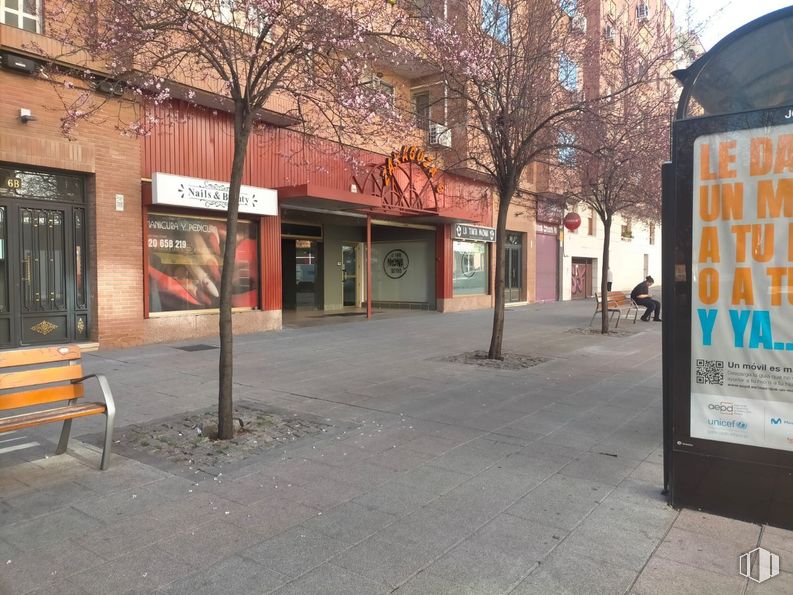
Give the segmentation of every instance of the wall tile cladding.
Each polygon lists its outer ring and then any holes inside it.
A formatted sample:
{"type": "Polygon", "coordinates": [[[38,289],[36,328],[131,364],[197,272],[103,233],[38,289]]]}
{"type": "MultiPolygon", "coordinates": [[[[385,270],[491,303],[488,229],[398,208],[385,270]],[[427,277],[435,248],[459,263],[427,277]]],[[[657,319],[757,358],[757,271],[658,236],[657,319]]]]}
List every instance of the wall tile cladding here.
{"type": "Polygon", "coordinates": [[[92,338],[107,346],[139,345],[143,339],[141,296],[143,292],[141,209],[140,196],[140,152],[138,139],[123,137],[115,127],[121,118],[130,117],[128,104],[112,101],[103,109],[104,122],[81,123],[70,141],[62,135],[60,127],[63,110],[58,108],[61,103],[50,84],[25,75],[0,71],[0,87],[3,91],[0,107],[0,161],[25,165],[83,172],[87,174],[90,241],[90,266],[92,273],[92,338]],[[23,125],[18,119],[20,107],[31,109],[37,120],[23,125]],[[125,195],[125,208],[123,212],[115,211],[115,194],[125,195]]]}

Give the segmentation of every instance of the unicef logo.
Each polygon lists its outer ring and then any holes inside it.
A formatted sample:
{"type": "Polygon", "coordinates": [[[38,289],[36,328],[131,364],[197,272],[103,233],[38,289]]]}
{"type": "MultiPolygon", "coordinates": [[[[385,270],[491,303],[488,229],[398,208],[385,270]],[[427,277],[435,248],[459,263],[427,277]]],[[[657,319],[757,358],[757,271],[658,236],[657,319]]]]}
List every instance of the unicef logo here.
{"type": "Polygon", "coordinates": [[[406,252],[400,249],[395,249],[388,252],[385,257],[383,263],[383,268],[386,275],[392,279],[399,279],[405,275],[409,266],[409,258],[406,252]]]}
{"type": "Polygon", "coordinates": [[[747,423],[742,421],[739,421],[735,423],[736,427],[737,428],[741,430],[746,430],[748,429],[748,425],[747,423]]]}

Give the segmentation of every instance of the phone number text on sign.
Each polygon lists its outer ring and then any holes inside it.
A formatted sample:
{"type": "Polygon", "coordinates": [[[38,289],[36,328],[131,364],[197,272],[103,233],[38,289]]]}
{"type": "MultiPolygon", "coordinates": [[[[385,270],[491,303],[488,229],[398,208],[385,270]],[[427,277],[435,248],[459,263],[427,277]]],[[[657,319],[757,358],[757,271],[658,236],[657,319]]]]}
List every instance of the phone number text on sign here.
{"type": "Polygon", "coordinates": [[[170,249],[179,250],[188,250],[188,243],[184,240],[177,240],[165,238],[148,238],[148,248],[170,249]]]}

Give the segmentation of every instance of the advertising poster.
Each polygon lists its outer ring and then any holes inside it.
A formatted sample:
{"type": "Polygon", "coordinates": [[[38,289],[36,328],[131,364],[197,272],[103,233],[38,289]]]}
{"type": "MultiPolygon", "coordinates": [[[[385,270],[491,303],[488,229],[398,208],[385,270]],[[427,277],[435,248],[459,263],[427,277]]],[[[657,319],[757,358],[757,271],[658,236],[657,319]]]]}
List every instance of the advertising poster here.
{"type": "Polygon", "coordinates": [[[694,145],[692,236],[692,324],[690,436],[698,438],[791,451],[793,447],[793,247],[793,124],[699,136],[694,145]]]}
{"type": "Polygon", "coordinates": [[[372,295],[375,302],[405,302],[428,303],[431,298],[430,292],[434,278],[434,270],[429,267],[433,260],[433,244],[422,241],[405,241],[401,242],[372,242],[372,295]]]}
{"type": "MultiPolygon", "coordinates": [[[[219,292],[226,231],[225,221],[215,219],[150,213],[147,220],[148,238],[149,312],[162,312],[219,308],[219,292]]],[[[238,225],[235,272],[233,279],[232,307],[255,308],[258,304],[258,247],[255,224],[240,220],[238,225]]]]}

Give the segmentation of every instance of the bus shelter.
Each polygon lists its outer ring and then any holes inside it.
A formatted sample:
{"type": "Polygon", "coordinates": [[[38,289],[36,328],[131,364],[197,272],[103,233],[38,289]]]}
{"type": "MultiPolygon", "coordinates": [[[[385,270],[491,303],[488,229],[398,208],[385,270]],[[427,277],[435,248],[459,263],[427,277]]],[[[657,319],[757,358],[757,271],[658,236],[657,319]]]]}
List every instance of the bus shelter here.
{"type": "Polygon", "coordinates": [[[684,85],[672,129],[672,162],[664,165],[663,250],[663,296],[665,316],[663,334],[665,488],[672,505],[700,509],[722,515],[793,529],[793,260],[793,6],[764,16],[731,33],[685,70],[674,73],[684,85]]]}

